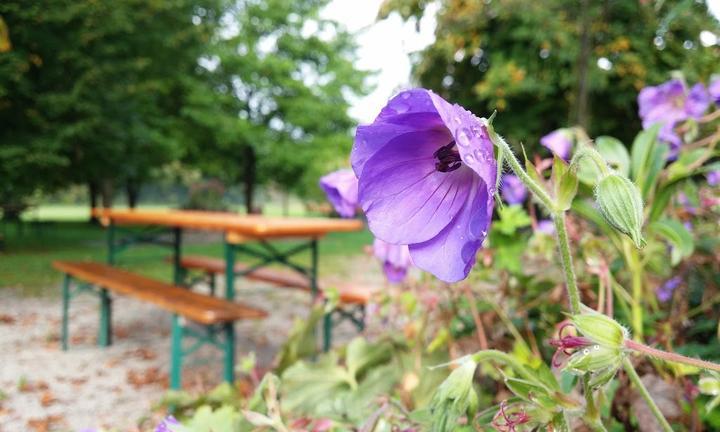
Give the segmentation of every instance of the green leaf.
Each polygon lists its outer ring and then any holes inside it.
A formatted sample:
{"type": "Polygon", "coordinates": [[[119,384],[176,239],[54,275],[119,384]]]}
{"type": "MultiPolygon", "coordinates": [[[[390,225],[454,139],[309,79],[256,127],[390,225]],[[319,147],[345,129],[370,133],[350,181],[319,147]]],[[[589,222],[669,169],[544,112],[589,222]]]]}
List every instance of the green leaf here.
{"type": "Polygon", "coordinates": [[[574,168],[570,167],[565,161],[555,156],[553,161],[552,180],[554,187],[554,192],[557,210],[565,211],[569,209],[577,192],[578,186],[578,178],[574,168]]]}
{"type": "Polygon", "coordinates": [[[649,229],[671,243],[672,247],[671,256],[671,262],[673,266],[677,265],[681,260],[692,255],[694,248],[694,241],[691,233],[687,230],[683,224],[676,220],[670,219],[662,219],[649,225],[649,229]]]}
{"type": "Polygon", "coordinates": [[[652,127],[639,133],[636,137],[633,144],[631,156],[631,169],[632,179],[640,190],[643,199],[648,200],[650,193],[655,185],[659,174],[665,164],[668,150],[668,145],[661,143],[657,140],[657,134],[659,130],[659,125],[653,125],[652,127]]]}
{"type": "Polygon", "coordinates": [[[628,176],[630,172],[630,156],[624,144],[619,140],[613,137],[607,136],[600,136],[595,139],[596,149],[603,157],[610,167],[624,176],[628,176]]]}
{"type": "Polygon", "coordinates": [[[519,229],[531,225],[531,219],[522,207],[518,205],[504,206],[499,212],[500,219],[491,226],[495,229],[506,235],[512,235],[519,229]]]}

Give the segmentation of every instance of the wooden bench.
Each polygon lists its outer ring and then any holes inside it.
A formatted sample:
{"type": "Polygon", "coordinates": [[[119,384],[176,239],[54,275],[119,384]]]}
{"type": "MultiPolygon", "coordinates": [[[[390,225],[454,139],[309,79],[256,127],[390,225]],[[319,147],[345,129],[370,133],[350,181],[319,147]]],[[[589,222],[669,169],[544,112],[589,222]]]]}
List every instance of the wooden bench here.
{"type": "Polygon", "coordinates": [[[73,296],[83,291],[94,291],[99,295],[101,303],[100,330],[98,342],[102,346],[108,346],[111,342],[111,318],[112,304],[109,291],[150,303],[173,314],[172,323],[171,366],[171,388],[179,390],[181,382],[182,357],[207,343],[217,346],[224,351],[224,377],[226,381],[232,381],[235,367],[235,336],[233,323],[238,320],[259,319],[268,316],[264,310],[193,292],[181,287],[165,283],[101,263],[81,262],[55,261],[52,266],[65,275],[63,286],[62,322],[61,341],[63,350],[68,350],[68,319],[69,305],[73,296]],[[196,342],[188,351],[183,351],[182,343],[185,336],[194,337],[196,342]],[[196,322],[204,328],[205,333],[187,325],[182,318],[196,322]],[[75,291],[70,290],[74,279],[76,287],[75,291]]]}
{"type": "MultiPolygon", "coordinates": [[[[373,292],[372,288],[347,284],[337,284],[339,307],[332,313],[345,319],[349,319],[360,332],[364,329],[365,321],[365,307],[369,302],[373,292]]],[[[255,269],[249,272],[250,267],[243,263],[235,263],[235,273],[249,279],[269,283],[280,287],[297,289],[311,293],[312,289],[309,279],[301,274],[282,269],[264,268],[255,269]]],[[[204,256],[189,255],[180,258],[180,266],[185,270],[202,272],[208,277],[211,291],[214,295],[216,285],[215,280],[217,275],[224,275],[226,265],[223,259],[204,256]]],[[[324,322],[324,349],[328,349],[330,344],[333,321],[333,314],[326,314],[324,322]]]]}

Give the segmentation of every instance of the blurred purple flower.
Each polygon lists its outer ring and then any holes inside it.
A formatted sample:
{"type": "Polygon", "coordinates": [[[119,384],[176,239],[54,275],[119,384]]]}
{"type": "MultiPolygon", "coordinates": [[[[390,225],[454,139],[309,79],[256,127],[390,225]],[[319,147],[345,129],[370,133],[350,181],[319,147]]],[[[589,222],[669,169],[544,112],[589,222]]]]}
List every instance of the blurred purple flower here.
{"type": "Polygon", "coordinates": [[[383,263],[383,270],[389,282],[394,283],[398,283],[403,281],[407,274],[408,269],[412,266],[412,260],[410,256],[409,250],[407,245],[398,245],[390,244],[376,238],[373,244],[373,254],[383,263]]]}
{"type": "Polygon", "coordinates": [[[670,145],[669,159],[675,159],[683,140],[674,130],[676,124],[691,118],[697,119],[703,115],[710,103],[710,96],[702,83],[697,83],[688,92],[684,83],[678,78],[659,85],[646,87],[641,90],[638,96],[639,114],[642,120],[642,126],[646,129],[655,124],[661,125],[658,137],[662,141],[670,145]]]}
{"type": "Polygon", "coordinates": [[[171,415],[169,415],[159,423],[155,430],[155,432],[173,432],[171,428],[171,426],[176,425],[180,425],[180,423],[171,415]]]}
{"type": "Polygon", "coordinates": [[[350,218],[354,216],[358,205],[358,181],[352,169],[347,168],[335,171],[325,175],[320,180],[320,186],[325,192],[328,199],[336,211],[341,217],[350,218]]]}
{"type": "Polygon", "coordinates": [[[662,302],[666,302],[670,300],[675,290],[679,287],[682,282],[682,276],[675,276],[667,281],[656,289],[656,295],[658,299],[662,302]]]}
{"type": "Polygon", "coordinates": [[[358,127],[351,157],[353,168],[359,179],[359,201],[367,216],[369,228],[375,236],[388,243],[408,245],[414,264],[447,282],[459,281],[467,276],[476,259],[476,254],[487,234],[494,205],[493,197],[497,168],[492,143],[484,122],[458,105],[452,105],[431,91],[423,89],[413,89],[402,92],[390,100],[372,124],[358,127]]]}
{"type": "Polygon", "coordinates": [[[693,227],[693,225],[691,221],[685,221],[683,224],[683,225],[688,231],[692,233],[693,227]]]}
{"type": "Polygon", "coordinates": [[[520,179],[516,176],[511,174],[507,174],[503,176],[502,181],[501,194],[504,200],[510,205],[521,204],[526,200],[528,192],[527,189],[520,179]]]}
{"type": "Polygon", "coordinates": [[[713,186],[717,186],[720,182],[720,170],[716,170],[709,172],[707,175],[707,181],[709,185],[713,186]]]}
{"type": "Polygon", "coordinates": [[[709,94],[712,100],[716,105],[720,107],[720,77],[712,79],[708,87],[709,94]]]}
{"type": "Polygon", "coordinates": [[[537,222],[537,231],[540,232],[544,233],[548,235],[554,235],[555,231],[555,227],[553,221],[549,219],[544,219],[537,222]]]}
{"type": "Polygon", "coordinates": [[[573,146],[572,135],[571,131],[563,128],[554,131],[544,136],[540,140],[540,144],[549,149],[553,154],[566,161],[569,160],[573,146]]]}
{"type": "Polygon", "coordinates": [[[690,200],[687,195],[683,192],[680,192],[677,197],[678,204],[684,208],[688,213],[693,214],[697,214],[697,208],[693,206],[690,200]]]}

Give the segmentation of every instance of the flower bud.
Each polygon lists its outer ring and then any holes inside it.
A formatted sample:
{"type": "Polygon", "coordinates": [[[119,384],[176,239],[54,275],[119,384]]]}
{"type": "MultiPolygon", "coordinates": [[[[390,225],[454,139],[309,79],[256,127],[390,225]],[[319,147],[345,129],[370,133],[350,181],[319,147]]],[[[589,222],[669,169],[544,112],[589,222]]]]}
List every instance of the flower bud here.
{"type": "Polygon", "coordinates": [[[445,380],[436,390],[431,403],[431,412],[433,419],[433,430],[442,431],[449,431],[456,430],[459,420],[465,416],[472,418],[475,414],[479,406],[479,398],[474,386],[474,375],[477,364],[470,356],[460,359],[460,364],[445,380]]]}
{"type": "Polygon", "coordinates": [[[587,373],[598,373],[605,372],[608,368],[617,369],[623,357],[623,353],[621,350],[598,345],[593,345],[577,351],[569,358],[565,368],[569,372],[581,375],[587,373]]]}
{"type": "Polygon", "coordinates": [[[596,184],[595,191],[596,201],[602,214],[608,223],[619,231],[631,237],[637,248],[642,248],[645,244],[641,231],[643,223],[643,205],[640,191],[629,179],[615,172],[611,172],[603,178],[596,184]]]}
{"type": "Polygon", "coordinates": [[[591,340],[594,343],[610,349],[619,350],[624,346],[624,342],[629,336],[627,329],[611,318],[606,315],[597,312],[584,306],[583,313],[572,316],[571,320],[573,324],[580,333],[591,340]]]}

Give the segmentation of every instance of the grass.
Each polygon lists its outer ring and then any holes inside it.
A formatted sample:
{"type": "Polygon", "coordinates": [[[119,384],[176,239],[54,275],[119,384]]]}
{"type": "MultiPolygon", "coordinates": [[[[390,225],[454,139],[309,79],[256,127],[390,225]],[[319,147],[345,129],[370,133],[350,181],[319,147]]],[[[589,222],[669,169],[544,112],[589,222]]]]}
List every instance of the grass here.
{"type": "MultiPolygon", "coordinates": [[[[101,227],[86,223],[87,209],[70,206],[54,206],[37,209],[38,214],[45,216],[51,215],[55,216],[54,222],[43,217],[41,222],[23,223],[21,229],[16,224],[0,224],[0,233],[4,233],[5,241],[4,251],[0,252],[0,288],[15,288],[24,296],[59,295],[60,275],[50,266],[53,260],[86,260],[105,261],[107,252],[105,230],[101,227]]],[[[330,234],[320,241],[320,275],[341,274],[348,266],[348,260],[362,253],[363,246],[372,243],[372,235],[367,230],[359,232],[330,234]]],[[[137,245],[127,249],[119,257],[119,264],[140,273],[167,281],[171,280],[171,267],[164,259],[170,255],[169,249],[152,245],[137,245]]],[[[183,254],[199,254],[221,257],[223,250],[220,235],[188,236],[183,245],[183,254]]],[[[296,261],[303,263],[309,262],[309,252],[298,255],[296,261]]],[[[298,242],[292,241],[276,242],[279,248],[287,248],[298,242]]]]}

